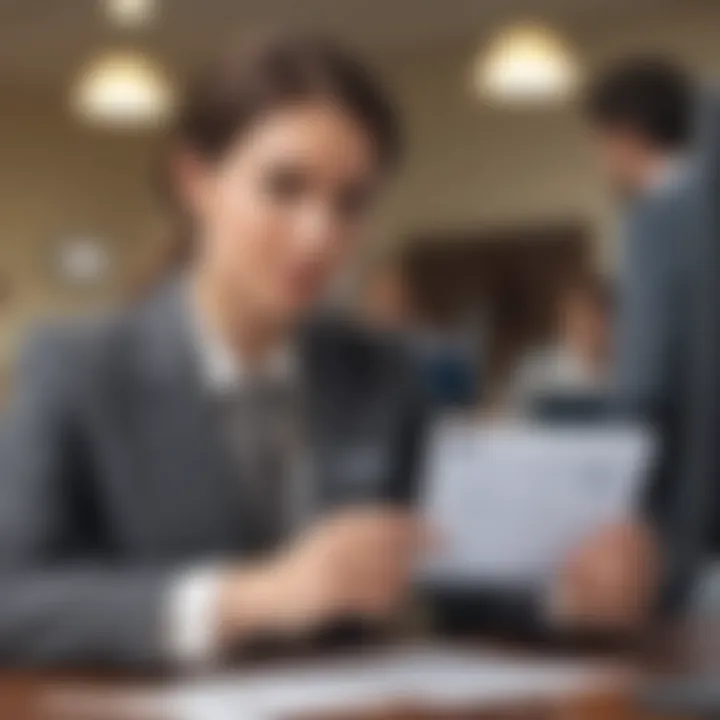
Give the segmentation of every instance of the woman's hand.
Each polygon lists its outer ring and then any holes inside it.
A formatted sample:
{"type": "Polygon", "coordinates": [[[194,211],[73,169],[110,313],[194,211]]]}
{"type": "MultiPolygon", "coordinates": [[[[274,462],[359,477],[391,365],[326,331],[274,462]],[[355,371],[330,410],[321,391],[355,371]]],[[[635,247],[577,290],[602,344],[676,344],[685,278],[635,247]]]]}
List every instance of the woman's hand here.
{"type": "Polygon", "coordinates": [[[660,565],[656,540],[648,528],[640,524],[627,523],[607,527],[589,538],[566,562],[559,576],[554,595],[554,610],[559,621],[570,627],[613,632],[620,631],[630,632],[639,629],[649,620],[660,577],[660,565]]]}
{"type": "Polygon", "coordinates": [[[222,594],[220,613],[222,628],[234,639],[259,632],[302,633],[332,620],[345,617],[386,618],[401,605],[408,589],[414,559],[428,542],[428,533],[415,517],[406,511],[383,509],[357,509],[341,513],[324,521],[273,560],[252,570],[241,570],[227,577],[222,594]]]}

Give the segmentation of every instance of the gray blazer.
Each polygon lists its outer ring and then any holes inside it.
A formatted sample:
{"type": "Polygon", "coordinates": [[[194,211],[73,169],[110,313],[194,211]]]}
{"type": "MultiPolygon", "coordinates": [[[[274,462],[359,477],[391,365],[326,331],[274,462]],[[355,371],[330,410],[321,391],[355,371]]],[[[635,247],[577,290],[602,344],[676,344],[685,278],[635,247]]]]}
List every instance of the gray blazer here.
{"type": "Polygon", "coordinates": [[[686,261],[682,266],[686,280],[682,290],[684,296],[675,298],[673,304],[682,308],[681,322],[684,328],[681,343],[675,353],[683,358],[680,383],[675,387],[677,414],[677,474],[665,499],[668,546],[671,599],[678,604],[686,602],[688,593],[703,571],[703,563],[711,552],[717,553],[720,545],[720,514],[718,510],[718,490],[720,479],[720,317],[720,219],[717,200],[720,195],[720,97],[715,89],[705,89],[699,96],[696,166],[692,185],[686,187],[685,201],[690,217],[682,242],[686,261]]]}
{"type": "Polygon", "coordinates": [[[650,422],[657,428],[662,442],[659,460],[650,482],[646,508],[664,543],[666,583],[660,602],[664,610],[677,611],[684,606],[703,552],[702,506],[708,480],[698,470],[698,442],[705,432],[697,423],[698,382],[704,383],[708,393],[711,386],[705,369],[698,375],[698,363],[706,366],[708,357],[708,329],[699,328],[708,312],[714,312],[704,283],[714,265],[707,260],[712,241],[709,223],[713,200],[708,195],[708,176],[699,165],[673,187],[642,201],[632,214],[625,240],[625,258],[620,297],[620,323],[618,375],[619,400],[624,411],[650,422]]]}
{"type": "Polygon", "coordinates": [[[665,409],[677,397],[673,390],[680,380],[683,369],[681,359],[688,340],[686,333],[692,286],[691,269],[693,242],[691,235],[697,232],[697,198],[699,178],[688,174],[673,185],[641,200],[629,211],[622,251],[623,257],[619,290],[619,318],[617,378],[621,402],[632,412],[653,416],[665,409]]]}
{"type": "MultiPolygon", "coordinates": [[[[67,663],[156,664],[164,660],[163,613],[169,586],[191,563],[222,557],[243,557],[246,553],[242,505],[233,493],[233,483],[198,381],[178,284],[172,283],[136,307],[87,327],[68,327],[41,334],[27,351],[15,396],[3,422],[0,450],[0,663],[67,663]]],[[[423,427],[423,400],[406,355],[393,346],[337,324],[323,323],[302,329],[299,339],[301,373],[307,388],[307,436],[314,462],[318,509],[365,501],[406,502],[414,495],[415,466],[423,427]]]]}

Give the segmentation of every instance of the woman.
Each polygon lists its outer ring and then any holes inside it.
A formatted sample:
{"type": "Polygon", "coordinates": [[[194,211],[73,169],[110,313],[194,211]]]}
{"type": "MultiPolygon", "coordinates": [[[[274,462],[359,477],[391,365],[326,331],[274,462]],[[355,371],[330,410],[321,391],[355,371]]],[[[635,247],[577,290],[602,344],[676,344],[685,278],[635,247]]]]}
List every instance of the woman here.
{"type": "Polygon", "coordinates": [[[203,77],[181,110],[170,155],[172,188],[194,240],[188,269],[140,304],[92,328],[65,330],[40,338],[26,360],[23,380],[4,435],[0,508],[0,654],[7,661],[103,661],[134,664],[210,658],[264,634],[303,632],[345,615],[383,615],[398,602],[418,533],[413,519],[399,508],[412,493],[412,466],[421,418],[408,367],[399,353],[341,328],[300,323],[354,248],[373,197],[397,159],[399,140],[393,111],[360,66],[337,49],[316,40],[279,37],[265,40],[203,77]],[[333,517],[287,545],[293,530],[333,507],[333,517]],[[342,514],[342,504],[379,503],[385,509],[342,514]]]}
{"type": "Polygon", "coordinates": [[[47,333],[29,351],[14,405],[3,429],[0,486],[0,655],[5,662],[146,664],[214,659],[259,637],[301,635],[343,618],[386,618],[401,601],[423,532],[405,506],[411,499],[423,412],[412,369],[400,351],[342,327],[303,321],[356,245],[374,197],[397,159],[399,142],[393,111],[361,67],[336,48],[315,40],[281,37],[264,41],[211,72],[190,94],[179,115],[171,155],[172,188],[192,237],[187,267],[148,299],[95,326],[47,333]]]}

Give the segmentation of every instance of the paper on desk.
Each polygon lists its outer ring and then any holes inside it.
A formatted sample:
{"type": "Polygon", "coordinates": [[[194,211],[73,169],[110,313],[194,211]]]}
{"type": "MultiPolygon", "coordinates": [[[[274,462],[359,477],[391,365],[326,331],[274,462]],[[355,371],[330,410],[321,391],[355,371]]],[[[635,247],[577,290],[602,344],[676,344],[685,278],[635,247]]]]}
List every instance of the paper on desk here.
{"type": "Polygon", "coordinates": [[[163,704],[169,715],[184,720],[269,720],[362,710],[368,712],[404,702],[423,708],[449,708],[558,697],[569,694],[589,692],[624,682],[627,671],[597,663],[513,659],[499,654],[465,651],[433,646],[419,646],[338,661],[326,662],[309,667],[301,664],[263,672],[179,685],[168,693],[163,704]]]}
{"type": "Polygon", "coordinates": [[[578,543],[602,525],[628,519],[635,511],[655,446],[650,433],[639,427],[626,425],[597,428],[553,428],[526,425],[495,427],[466,422],[441,422],[431,440],[424,485],[423,512],[442,537],[442,549],[421,569],[421,577],[429,582],[448,583],[487,582],[533,584],[547,582],[557,566],[578,543]]]}

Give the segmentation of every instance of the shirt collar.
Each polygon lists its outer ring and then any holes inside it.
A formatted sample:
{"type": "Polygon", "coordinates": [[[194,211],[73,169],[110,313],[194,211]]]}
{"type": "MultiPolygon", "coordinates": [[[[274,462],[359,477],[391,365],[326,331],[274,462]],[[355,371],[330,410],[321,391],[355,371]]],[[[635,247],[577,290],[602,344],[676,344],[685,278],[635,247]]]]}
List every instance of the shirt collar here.
{"type": "Polygon", "coordinates": [[[260,366],[251,368],[232,349],[224,339],[205,322],[189,291],[194,344],[199,363],[201,379],[205,387],[212,392],[221,394],[234,391],[258,380],[286,383],[290,383],[296,374],[296,354],[291,343],[281,344],[271,352],[260,366]]]}
{"type": "Polygon", "coordinates": [[[659,165],[649,179],[644,188],[644,194],[649,197],[655,197],[664,195],[681,185],[688,173],[691,163],[689,157],[683,154],[670,156],[659,165]]]}

